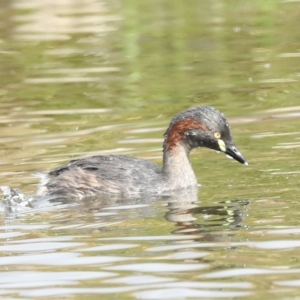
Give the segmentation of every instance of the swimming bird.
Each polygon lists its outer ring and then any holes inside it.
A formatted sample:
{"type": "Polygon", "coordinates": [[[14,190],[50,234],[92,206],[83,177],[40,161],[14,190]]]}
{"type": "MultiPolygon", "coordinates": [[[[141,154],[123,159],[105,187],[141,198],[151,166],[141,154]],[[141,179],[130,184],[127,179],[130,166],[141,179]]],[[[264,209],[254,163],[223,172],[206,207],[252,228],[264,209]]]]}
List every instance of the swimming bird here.
{"type": "Polygon", "coordinates": [[[197,179],[189,160],[189,154],[193,148],[204,147],[222,152],[241,163],[247,165],[246,159],[237,149],[233,141],[229,125],[224,115],[215,108],[208,106],[199,106],[179,113],[172,119],[164,135],[163,150],[163,167],[144,159],[131,157],[123,155],[98,155],[74,160],[47,173],[42,175],[42,181],[37,195],[61,196],[81,198],[97,196],[105,193],[127,195],[142,193],[160,194],[179,189],[185,189],[197,186],[197,179]]]}

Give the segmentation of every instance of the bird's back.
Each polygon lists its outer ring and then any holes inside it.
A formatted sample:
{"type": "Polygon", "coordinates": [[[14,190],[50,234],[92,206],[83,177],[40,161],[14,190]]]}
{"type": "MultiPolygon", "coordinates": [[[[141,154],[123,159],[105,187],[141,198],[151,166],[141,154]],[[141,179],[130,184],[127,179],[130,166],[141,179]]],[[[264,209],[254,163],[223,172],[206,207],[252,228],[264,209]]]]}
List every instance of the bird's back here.
{"type": "Polygon", "coordinates": [[[79,197],[93,196],[103,192],[125,194],[145,192],[154,192],[159,189],[159,185],[163,185],[162,178],[162,169],[157,165],[144,159],[136,158],[120,155],[113,155],[103,156],[99,155],[71,161],[67,164],[59,167],[47,174],[45,180],[46,194],[51,195],[55,194],[60,195],[65,195],[79,197]]]}

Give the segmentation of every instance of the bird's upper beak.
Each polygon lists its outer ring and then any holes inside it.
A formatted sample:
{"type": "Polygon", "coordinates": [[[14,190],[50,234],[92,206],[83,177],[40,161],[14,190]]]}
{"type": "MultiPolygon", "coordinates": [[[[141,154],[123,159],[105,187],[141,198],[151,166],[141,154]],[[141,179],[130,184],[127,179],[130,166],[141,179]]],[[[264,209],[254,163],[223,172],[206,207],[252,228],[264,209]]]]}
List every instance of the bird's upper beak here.
{"type": "Polygon", "coordinates": [[[219,140],[219,144],[220,150],[229,156],[229,157],[234,159],[243,164],[248,165],[248,163],[245,158],[241,153],[235,146],[234,144],[225,144],[223,140],[219,140]]]}
{"type": "Polygon", "coordinates": [[[243,164],[248,165],[248,163],[245,158],[241,153],[234,145],[231,145],[227,147],[225,153],[232,158],[243,164]]]}

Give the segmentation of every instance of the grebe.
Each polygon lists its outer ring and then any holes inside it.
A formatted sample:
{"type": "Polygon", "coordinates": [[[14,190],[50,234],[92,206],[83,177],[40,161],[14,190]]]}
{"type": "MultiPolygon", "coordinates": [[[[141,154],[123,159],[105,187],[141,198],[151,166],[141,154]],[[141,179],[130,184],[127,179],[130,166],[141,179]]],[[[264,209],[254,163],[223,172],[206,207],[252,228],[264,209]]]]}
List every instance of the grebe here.
{"type": "Polygon", "coordinates": [[[247,161],[237,149],[233,141],[228,123],[224,115],[213,107],[207,106],[199,106],[179,113],[172,119],[164,136],[163,151],[163,168],[147,160],[123,155],[99,155],[70,161],[68,164],[61,166],[46,174],[42,175],[42,182],[37,195],[54,195],[80,198],[96,196],[105,193],[128,195],[138,193],[160,193],[197,186],[197,179],[189,160],[189,154],[192,149],[198,147],[204,147],[223,152],[239,162],[247,165],[247,161]]]}

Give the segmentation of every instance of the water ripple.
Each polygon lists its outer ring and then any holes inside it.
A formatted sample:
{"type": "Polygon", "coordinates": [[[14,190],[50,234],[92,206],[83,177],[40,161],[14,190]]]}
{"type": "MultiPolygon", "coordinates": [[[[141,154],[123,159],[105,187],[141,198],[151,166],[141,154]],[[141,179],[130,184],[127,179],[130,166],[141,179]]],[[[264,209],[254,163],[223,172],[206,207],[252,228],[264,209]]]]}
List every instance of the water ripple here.
{"type": "Polygon", "coordinates": [[[0,246],[0,251],[7,252],[29,252],[44,251],[48,251],[57,249],[61,249],[75,247],[82,246],[86,244],[84,243],[78,243],[74,242],[62,243],[56,242],[49,243],[51,242],[37,243],[29,243],[27,244],[26,242],[19,245],[8,245],[0,246]]]}
{"type": "Polygon", "coordinates": [[[110,245],[104,245],[92,247],[87,248],[83,248],[79,250],[73,250],[75,251],[86,252],[103,251],[110,251],[126,249],[130,249],[136,247],[140,246],[139,245],[129,244],[112,244],[110,245]]]}
{"type": "Polygon", "coordinates": [[[135,258],[129,258],[114,256],[94,256],[84,257],[77,253],[73,252],[62,252],[58,253],[52,253],[40,254],[17,256],[10,256],[2,257],[0,261],[0,265],[42,265],[61,266],[92,265],[99,264],[103,264],[122,261],[127,261],[135,258]]]}
{"type": "Polygon", "coordinates": [[[182,288],[177,288],[173,288],[155,289],[154,290],[135,293],[134,294],[137,298],[142,299],[174,299],[199,298],[203,298],[205,299],[210,298],[214,299],[221,298],[227,298],[248,296],[253,294],[249,292],[233,291],[214,291],[202,290],[182,288]]]}
{"type": "Polygon", "coordinates": [[[121,265],[109,267],[107,267],[103,269],[112,270],[128,271],[145,272],[181,272],[195,270],[200,270],[208,267],[208,265],[202,264],[186,264],[180,263],[182,264],[161,263],[139,263],[135,264],[121,265]]]}
{"type": "Polygon", "coordinates": [[[227,278],[243,276],[257,275],[272,274],[296,274],[300,273],[300,269],[290,269],[286,270],[272,269],[268,269],[248,268],[235,268],[237,269],[232,269],[221,271],[208,273],[206,274],[200,275],[201,278],[227,278]]]}

